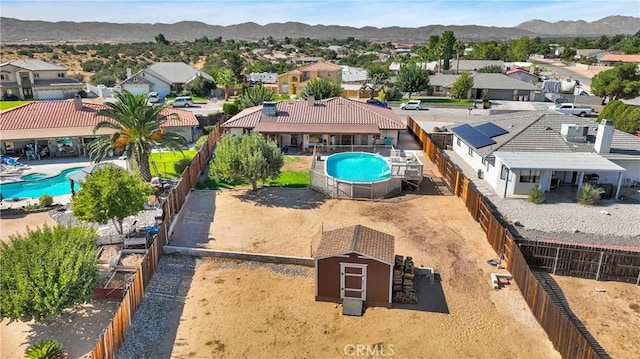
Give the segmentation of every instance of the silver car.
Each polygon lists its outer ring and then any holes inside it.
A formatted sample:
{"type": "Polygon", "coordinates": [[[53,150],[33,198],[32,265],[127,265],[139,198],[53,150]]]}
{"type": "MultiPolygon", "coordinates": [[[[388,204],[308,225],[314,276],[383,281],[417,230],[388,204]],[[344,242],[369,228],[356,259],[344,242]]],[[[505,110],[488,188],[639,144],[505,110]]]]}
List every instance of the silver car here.
{"type": "Polygon", "coordinates": [[[187,96],[180,96],[182,97],[177,97],[173,100],[166,103],[170,106],[175,107],[189,107],[194,105],[193,101],[192,101],[191,97],[187,96]]]}
{"type": "Polygon", "coordinates": [[[400,105],[400,109],[405,110],[421,110],[421,101],[419,100],[411,100],[407,102],[400,105]]]}

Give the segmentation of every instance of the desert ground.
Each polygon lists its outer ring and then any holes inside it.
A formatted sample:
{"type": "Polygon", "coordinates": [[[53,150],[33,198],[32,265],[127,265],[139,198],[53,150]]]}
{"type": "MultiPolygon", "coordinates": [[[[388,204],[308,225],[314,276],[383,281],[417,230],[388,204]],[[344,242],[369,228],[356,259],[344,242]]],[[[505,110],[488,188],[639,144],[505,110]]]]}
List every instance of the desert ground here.
{"type": "Polygon", "coordinates": [[[45,224],[53,227],[55,223],[50,217],[47,212],[41,212],[27,215],[25,216],[20,216],[2,217],[0,220],[0,240],[5,242],[9,240],[9,235],[22,235],[26,234],[28,228],[34,230],[41,227],[45,224]]]}
{"type": "Polygon", "coordinates": [[[598,342],[612,358],[637,358],[640,351],[640,287],[632,284],[613,282],[600,282],[588,279],[560,276],[553,276],[554,280],[560,285],[572,310],[598,342]]]}
{"type": "MultiPolygon", "coordinates": [[[[327,199],[308,189],[264,189],[248,196],[245,190],[225,190],[216,192],[213,219],[208,231],[197,238],[176,228],[170,243],[228,250],[310,256],[318,244],[322,231],[359,224],[394,235],[397,254],[413,257],[417,266],[433,267],[441,279],[435,287],[441,294],[446,313],[395,309],[368,308],[363,318],[342,317],[340,308],[333,304],[314,302],[314,278],[312,269],[304,269],[306,275],[290,275],[272,270],[267,266],[230,268],[215,260],[206,260],[197,266],[175,338],[172,357],[328,357],[345,356],[344,349],[347,344],[392,344],[398,357],[485,357],[554,358],[559,357],[545,333],[535,320],[514,284],[497,291],[492,288],[489,276],[495,269],[485,262],[496,255],[487,243],[480,227],[467,213],[461,200],[448,194],[418,196],[392,201],[360,201],[327,199]]],[[[209,200],[200,193],[189,200],[209,200]]],[[[295,164],[302,166],[306,159],[295,164]]]]}

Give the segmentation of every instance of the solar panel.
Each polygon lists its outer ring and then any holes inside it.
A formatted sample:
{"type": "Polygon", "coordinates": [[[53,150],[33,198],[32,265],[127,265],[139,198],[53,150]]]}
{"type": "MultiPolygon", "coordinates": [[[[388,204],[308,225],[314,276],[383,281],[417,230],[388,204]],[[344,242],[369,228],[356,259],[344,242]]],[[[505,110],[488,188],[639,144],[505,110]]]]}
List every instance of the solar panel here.
{"type": "Polygon", "coordinates": [[[475,129],[490,138],[508,133],[508,131],[494,124],[489,122],[490,123],[485,123],[474,127],[475,129]]]}
{"type": "Polygon", "coordinates": [[[477,149],[490,145],[497,143],[468,124],[464,124],[450,129],[454,133],[466,143],[471,146],[477,149]]]}

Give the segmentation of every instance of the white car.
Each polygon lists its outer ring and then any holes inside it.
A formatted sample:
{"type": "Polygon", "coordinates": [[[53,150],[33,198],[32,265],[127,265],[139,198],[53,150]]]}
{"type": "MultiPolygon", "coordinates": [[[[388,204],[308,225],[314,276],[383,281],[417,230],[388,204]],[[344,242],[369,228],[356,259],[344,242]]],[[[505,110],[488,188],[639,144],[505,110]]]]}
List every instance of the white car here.
{"type": "Polygon", "coordinates": [[[150,92],[147,98],[148,103],[151,104],[158,103],[160,99],[160,98],[157,92],[150,92]]]}
{"type": "Polygon", "coordinates": [[[400,105],[400,109],[405,110],[421,110],[421,101],[419,100],[411,100],[407,102],[400,105]]]}
{"type": "Polygon", "coordinates": [[[192,101],[191,97],[187,96],[180,96],[182,97],[177,97],[173,100],[166,103],[170,106],[175,107],[189,107],[194,105],[193,101],[192,101]]]}

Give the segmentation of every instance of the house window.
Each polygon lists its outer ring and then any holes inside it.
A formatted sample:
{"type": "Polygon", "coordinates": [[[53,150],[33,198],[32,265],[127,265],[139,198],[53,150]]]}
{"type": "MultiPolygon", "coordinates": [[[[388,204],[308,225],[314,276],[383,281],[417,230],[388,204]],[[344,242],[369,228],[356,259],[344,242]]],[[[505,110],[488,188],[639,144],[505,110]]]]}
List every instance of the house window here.
{"type": "Polygon", "coordinates": [[[318,134],[309,134],[309,143],[314,144],[318,144],[322,142],[322,135],[318,134]]]}
{"type": "Polygon", "coordinates": [[[457,138],[456,141],[457,146],[461,146],[461,142],[460,138],[457,138]]]}
{"type": "Polygon", "coordinates": [[[34,78],[39,78],[39,73],[35,73],[33,74],[34,78]]]}
{"type": "Polygon", "coordinates": [[[442,90],[441,86],[435,86],[435,92],[442,92],[442,90]]]}
{"type": "Polygon", "coordinates": [[[539,171],[524,170],[520,172],[520,176],[519,181],[521,183],[539,183],[540,181],[540,171],[539,171]]]}
{"type": "Polygon", "coordinates": [[[0,80],[8,80],[8,75],[2,74],[0,74],[0,80]]]}
{"type": "Polygon", "coordinates": [[[469,156],[472,157],[473,157],[473,155],[474,151],[473,151],[472,147],[469,147],[468,152],[469,156]]]}
{"type": "Polygon", "coordinates": [[[59,73],[56,75],[60,78],[64,78],[65,76],[65,74],[63,73],[59,73]]]}
{"type": "Polygon", "coordinates": [[[501,170],[500,179],[505,180],[508,172],[508,168],[503,164],[501,167],[501,170]]]}
{"type": "Polygon", "coordinates": [[[486,159],[484,158],[483,157],[481,161],[483,165],[486,165],[486,159]]]}
{"type": "Polygon", "coordinates": [[[252,130],[251,128],[243,128],[243,134],[250,134],[252,130]]]}

